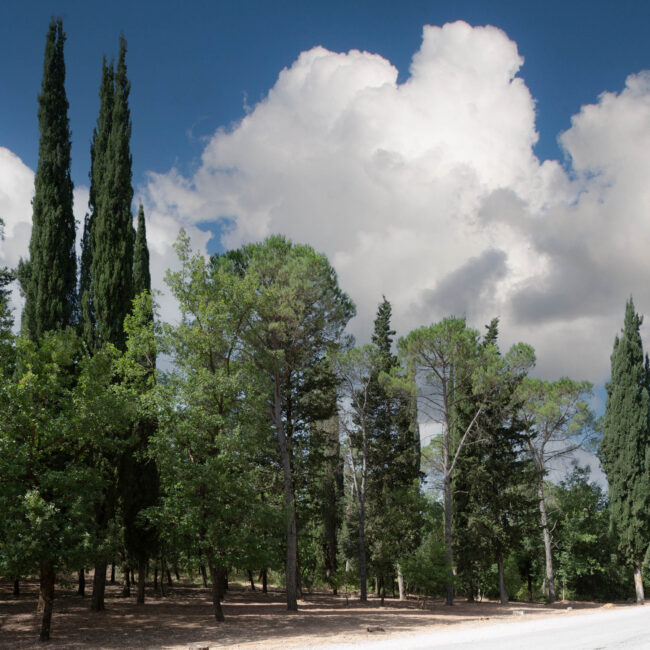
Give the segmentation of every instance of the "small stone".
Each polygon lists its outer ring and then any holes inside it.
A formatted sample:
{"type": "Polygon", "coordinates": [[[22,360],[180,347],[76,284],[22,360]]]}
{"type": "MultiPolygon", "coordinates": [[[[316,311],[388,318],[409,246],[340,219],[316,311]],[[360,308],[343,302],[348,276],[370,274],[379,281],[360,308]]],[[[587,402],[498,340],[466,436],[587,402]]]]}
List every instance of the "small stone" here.
{"type": "Polygon", "coordinates": [[[385,632],[384,628],[380,626],[368,626],[367,629],[367,631],[371,633],[376,632],[385,632]]]}

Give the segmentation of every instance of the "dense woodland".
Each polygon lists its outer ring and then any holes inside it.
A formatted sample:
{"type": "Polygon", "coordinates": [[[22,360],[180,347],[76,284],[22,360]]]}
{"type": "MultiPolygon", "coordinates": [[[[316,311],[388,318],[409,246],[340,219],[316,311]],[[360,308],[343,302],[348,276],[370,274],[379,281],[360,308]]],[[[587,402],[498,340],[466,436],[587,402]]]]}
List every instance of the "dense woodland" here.
{"type": "Polygon", "coordinates": [[[629,299],[622,330],[615,340],[605,418],[596,420],[588,407],[591,385],[565,377],[553,382],[530,378],[535,352],[525,343],[500,350],[496,317],[481,334],[455,315],[416,329],[396,342],[390,303],[380,297],[370,344],[357,347],[344,330],[356,311],[325,255],[278,235],[210,258],[193,251],[183,231],[177,241],[178,264],[165,280],[180,307],[181,320],[168,324],[157,312],[151,284],[144,212],[132,213],[131,126],[125,40],[120,39],[117,63],[102,61],[99,115],[90,146],[90,196],[80,259],[76,258],[62,23],[53,20],[47,35],[38,116],[40,135],[29,258],[16,269],[0,269],[0,573],[19,592],[22,578],[39,576],[42,640],[48,640],[57,579],[75,573],[93,611],[103,610],[107,574],[114,568],[134,606],[145,601],[145,581],[180,570],[210,585],[216,620],[223,620],[221,601],[230,575],[246,575],[265,589],[271,579],[285,588],[288,610],[297,610],[300,596],[315,588],[399,598],[412,594],[453,599],[626,599],[642,600],[650,531],[650,366],[639,337],[641,321],[629,299]],[[589,469],[575,465],[561,480],[551,481],[549,471],[580,447],[598,452],[609,481],[609,493],[590,480],[589,469]],[[18,335],[9,301],[12,280],[18,279],[25,301],[18,335]],[[420,423],[435,433],[421,444],[420,423]],[[92,586],[85,587],[86,571],[94,569],[92,586]]]}

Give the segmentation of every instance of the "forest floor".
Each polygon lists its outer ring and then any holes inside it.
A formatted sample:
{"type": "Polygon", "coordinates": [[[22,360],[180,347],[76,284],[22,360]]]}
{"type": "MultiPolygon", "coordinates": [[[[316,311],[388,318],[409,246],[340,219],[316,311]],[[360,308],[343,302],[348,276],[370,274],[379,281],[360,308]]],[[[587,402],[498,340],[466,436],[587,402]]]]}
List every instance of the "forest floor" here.
{"type": "MultiPolygon", "coordinates": [[[[299,603],[299,613],[289,613],[286,609],[285,595],[281,590],[271,587],[267,595],[240,584],[231,586],[223,604],[226,623],[217,623],[214,618],[209,590],[188,582],[175,582],[172,587],[166,587],[167,596],[148,592],[145,605],[135,606],[134,599],[121,597],[121,585],[107,585],[106,610],[100,613],[89,612],[90,599],[76,596],[73,582],[57,587],[51,631],[52,642],[41,644],[37,642],[39,618],[36,613],[38,586],[34,579],[21,582],[21,596],[11,596],[11,582],[0,582],[0,648],[27,648],[38,647],[111,649],[116,648],[189,649],[198,647],[256,649],[280,649],[311,648],[335,644],[354,644],[458,626],[459,629],[552,616],[575,616],[603,607],[603,603],[559,602],[552,605],[516,602],[505,605],[493,602],[468,603],[459,599],[453,607],[448,607],[440,600],[409,599],[405,601],[387,598],[382,608],[378,598],[371,597],[365,605],[354,599],[318,592],[307,594],[299,603]]],[[[609,608],[625,605],[604,605],[609,608]]]]}

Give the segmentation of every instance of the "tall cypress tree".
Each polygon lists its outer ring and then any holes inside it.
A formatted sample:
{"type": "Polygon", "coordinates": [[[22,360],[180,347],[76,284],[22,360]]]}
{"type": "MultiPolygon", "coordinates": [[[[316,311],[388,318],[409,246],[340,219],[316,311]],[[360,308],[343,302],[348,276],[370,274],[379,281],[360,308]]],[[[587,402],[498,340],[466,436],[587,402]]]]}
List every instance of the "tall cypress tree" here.
{"type": "MultiPolygon", "coordinates": [[[[130,151],[131,122],[128,101],[130,89],[126,65],[126,40],[121,36],[116,70],[103,64],[100,114],[91,149],[91,175],[92,193],[90,199],[92,215],[88,230],[90,245],[90,280],[95,346],[111,343],[121,350],[126,350],[125,319],[132,309],[133,289],[133,258],[134,236],[131,209],[133,195],[132,182],[132,161],[130,151]]],[[[123,458],[110,454],[102,459],[101,470],[105,475],[106,487],[103,503],[97,512],[96,522],[99,531],[105,534],[114,515],[119,491],[118,478],[123,458]]],[[[104,610],[105,573],[108,558],[106,550],[100,549],[95,567],[91,608],[96,611],[104,610]]]]}
{"type": "Polygon", "coordinates": [[[95,153],[93,174],[97,174],[94,199],[96,210],[92,225],[92,256],[91,267],[93,307],[96,321],[98,343],[111,342],[121,349],[125,349],[124,319],[131,310],[133,295],[133,255],[134,235],[132,222],[131,203],[133,198],[132,179],[132,160],[130,150],[131,122],[128,104],[130,85],[126,75],[126,40],[121,36],[118,61],[114,75],[114,94],[112,102],[111,121],[103,161],[97,148],[95,153]]]}
{"type": "MultiPolygon", "coordinates": [[[[133,446],[122,456],[120,470],[120,488],[124,526],[124,534],[128,565],[132,560],[138,567],[137,603],[144,603],[145,593],[145,576],[148,559],[155,553],[158,543],[157,529],[139,516],[141,511],[156,504],[159,493],[159,474],[154,460],[147,457],[146,453],[149,442],[157,427],[157,420],[149,415],[141,415],[134,424],[133,446]]],[[[134,311],[134,318],[141,330],[154,323],[151,296],[140,296],[145,292],[151,294],[151,281],[144,211],[141,204],[139,210],[134,252],[133,283],[138,303],[134,311]]],[[[156,351],[151,348],[151,339],[145,336],[142,341],[129,339],[128,354],[136,357],[144,370],[138,388],[144,394],[155,382],[156,351]]]]}
{"type": "Polygon", "coordinates": [[[76,318],[76,279],[75,224],[73,213],[73,186],[70,174],[70,131],[67,113],[68,105],[65,89],[64,34],[61,20],[52,20],[46,39],[42,88],[38,98],[39,104],[38,117],[40,134],[39,157],[35,180],[35,192],[33,200],[33,223],[30,244],[30,261],[21,263],[19,274],[25,298],[23,329],[32,340],[37,340],[47,331],[72,325],[76,318]]]}
{"type": "Polygon", "coordinates": [[[607,386],[607,399],[600,455],[609,484],[611,523],[618,539],[618,547],[624,558],[633,567],[637,602],[644,602],[644,592],[641,569],[650,539],[650,401],[648,390],[648,378],[644,360],[640,331],[643,318],[637,314],[631,297],[626,306],[624,325],[621,335],[616,337],[611,358],[611,378],[607,386]]]}
{"type": "Polygon", "coordinates": [[[146,227],[143,206],[140,204],[137,217],[137,227],[134,250],[133,277],[134,294],[137,296],[144,291],[151,291],[151,282],[149,253],[146,236],[146,227]]]}
{"type": "Polygon", "coordinates": [[[91,350],[94,346],[96,335],[96,321],[93,303],[92,270],[94,239],[94,224],[100,208],[99,204],[106,194],[105,187],[106,178],[105,171],[107,146],[111,129],[114,92],[114,77],[113,64],[108,66],[104,57],[102,64],[102,77],[100,87],[100,109],[96,128],[94,130],[91,145],[91,166],[89,174],[90,185],[89,194],[89,211],[85,219],[81,250],[81,261],[79,291],[80,305],[80,333],[91,350]]]}

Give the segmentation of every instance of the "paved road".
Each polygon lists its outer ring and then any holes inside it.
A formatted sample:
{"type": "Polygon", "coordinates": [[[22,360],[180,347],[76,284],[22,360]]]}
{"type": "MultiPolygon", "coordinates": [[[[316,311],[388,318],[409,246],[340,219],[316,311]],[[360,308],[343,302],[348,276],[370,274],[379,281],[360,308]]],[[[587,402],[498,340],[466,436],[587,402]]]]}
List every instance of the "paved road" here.
{"type": "Polygon", "coordinates": [[[650,605],[645,607],[630,606],[623,609],[597,610],[593,612],[576,614],[562,614],[549,618],[453,630],[443,630],[433,633],[420,633],[380,640],[379,634],[369,642],[328,646],[320,650],[349,650],[353,649],[374,650],[614,650],[650,650],[650,605]]]}

